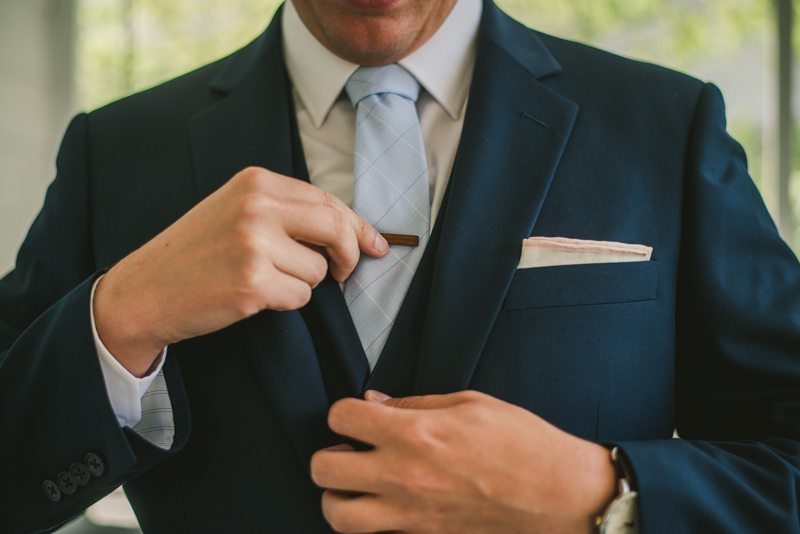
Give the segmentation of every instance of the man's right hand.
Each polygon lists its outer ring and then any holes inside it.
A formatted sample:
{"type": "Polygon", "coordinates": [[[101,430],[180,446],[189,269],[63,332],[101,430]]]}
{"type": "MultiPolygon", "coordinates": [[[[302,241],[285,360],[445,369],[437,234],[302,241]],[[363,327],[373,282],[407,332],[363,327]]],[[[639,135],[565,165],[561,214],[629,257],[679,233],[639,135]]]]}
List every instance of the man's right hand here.
{"type": "Polygon", "coordinates": [[[388,243],[376,230],[335,197],[307,183],[259,168],[249,168],[242,171],[159,235],[113,267],[99,283],[94,297],[94,312],[97,330],[102,342],[127,370],[136,376],[144,376],[164,346],[219,330],[265,309],[295,310],[309,303],[312,289],[324,279],[329,268],[335,280],[344,281],[354,269],[362,251],[374,257],[383,257],[388,251],[388,243]]]}

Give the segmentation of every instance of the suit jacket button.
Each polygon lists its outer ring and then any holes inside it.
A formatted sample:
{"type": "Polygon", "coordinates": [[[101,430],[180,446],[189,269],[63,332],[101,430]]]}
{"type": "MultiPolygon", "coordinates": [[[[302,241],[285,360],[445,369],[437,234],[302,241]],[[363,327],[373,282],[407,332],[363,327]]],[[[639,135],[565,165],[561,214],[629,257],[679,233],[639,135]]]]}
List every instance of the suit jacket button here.
{"type": "Polygon", "coordinates": [[[85,464],[88,470],[91,475],[98,477],[104,473],[105,467],[103,462],[98,455],[93,453],[89,453],[86,457],[85,464]]]}
{"type": "Polygon", "coordinates": [[[89,481],[91,477],[85,465],[81,463],[73,463],[70,467],[69,473],[77,485],[81,486],[85,486],[89,481]]]}
{"type": "Polygon", "coordinates": [[[61,493],[57,485],[53,482],[47,479],[43,484],[43,489],[45,494],[47,498],[54,502],[60,501],[61,493]]]}
{"type": "Polygon", "coordinates": [[[73,494],[77,490],[77,485],[74,480],[68,472],[61,472],[57,477],[58,486],[62,493],[69,495],[73,494]]]}

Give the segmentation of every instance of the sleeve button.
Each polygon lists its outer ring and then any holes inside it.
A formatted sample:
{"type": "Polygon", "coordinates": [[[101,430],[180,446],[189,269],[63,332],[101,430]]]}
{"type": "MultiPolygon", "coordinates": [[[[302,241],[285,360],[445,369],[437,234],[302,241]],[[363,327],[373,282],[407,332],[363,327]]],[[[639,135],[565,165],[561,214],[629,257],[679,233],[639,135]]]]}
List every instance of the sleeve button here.
{"type": "Polygon", "coordinates": [[[61,472],[57,477],[57,482],[58,486],[62,493],[69,495],[73,494],[77,490],[77,485],[74,480],[68,472],[61,472]]]}
{"type": "Polygon", "coordinates": [[[45,494],[47,498],[54,502],[60,501],[61,493],[57,485],[53,482],[47,479],[43,484],[43,489],[45,494]]]}
{"type": "Polygon", "coordinates": [[[91,477],[85,465],[81,463],[73,463],[70,467],[69,472],[75,483],[80,486],[85,486],[89,481],[91,477]]]}
{"type": "Polygon", "coordinates": [[[85,464],[90,474],[97,477],[101,476],[104,472],[105,468],[104,463],[98,455],[93,453],[89,453],[86,457],[85,464]]]}

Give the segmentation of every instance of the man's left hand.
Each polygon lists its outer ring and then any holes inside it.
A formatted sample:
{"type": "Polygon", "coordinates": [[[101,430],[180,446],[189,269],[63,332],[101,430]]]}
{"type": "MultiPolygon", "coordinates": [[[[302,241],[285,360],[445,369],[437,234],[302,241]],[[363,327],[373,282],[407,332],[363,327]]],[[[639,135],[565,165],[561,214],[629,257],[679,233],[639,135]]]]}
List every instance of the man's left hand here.
{"type": "Polygon", "coordinates": [[[589,533],[595,531],[594,520],[615,495],[615,472],[607,449],[560,430],[529,411],[481,393],[472,391],[449,394],[391,399],[377,392],[368,392],[364,401],[350,398],[337,401],[329,412],[329,425],[334,432],[374,446],[371,450],[359,452],[346,444],[318,451],[311,459],[311,474],[315,483],[326,489],[322,501],[323,513],[333,528],[342,533],[369,533],[387,531],[415,533],[503,533],[508,532],[589,533]]]}

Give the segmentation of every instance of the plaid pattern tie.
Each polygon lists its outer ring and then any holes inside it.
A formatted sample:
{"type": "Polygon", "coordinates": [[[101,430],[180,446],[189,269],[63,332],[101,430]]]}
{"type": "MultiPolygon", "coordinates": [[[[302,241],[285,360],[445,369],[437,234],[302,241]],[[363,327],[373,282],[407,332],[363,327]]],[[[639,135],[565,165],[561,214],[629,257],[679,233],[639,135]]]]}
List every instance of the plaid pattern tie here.
{"type": "Polygon", "coordinates": [[[421,258],[430,235],[430,208],[428,171],[420,126],[415,104],[420,90],[419,84],[410,73],[397,64],[378,67],[361,67],[350,77],[345,89],[357,111],[355,145],[353,210],[381,232],[418,235],[419,247],[392,245],[385,258],[377,259],[363,255],[346,284],[344,295],[372,371],[382,351],[421,258]]]}

